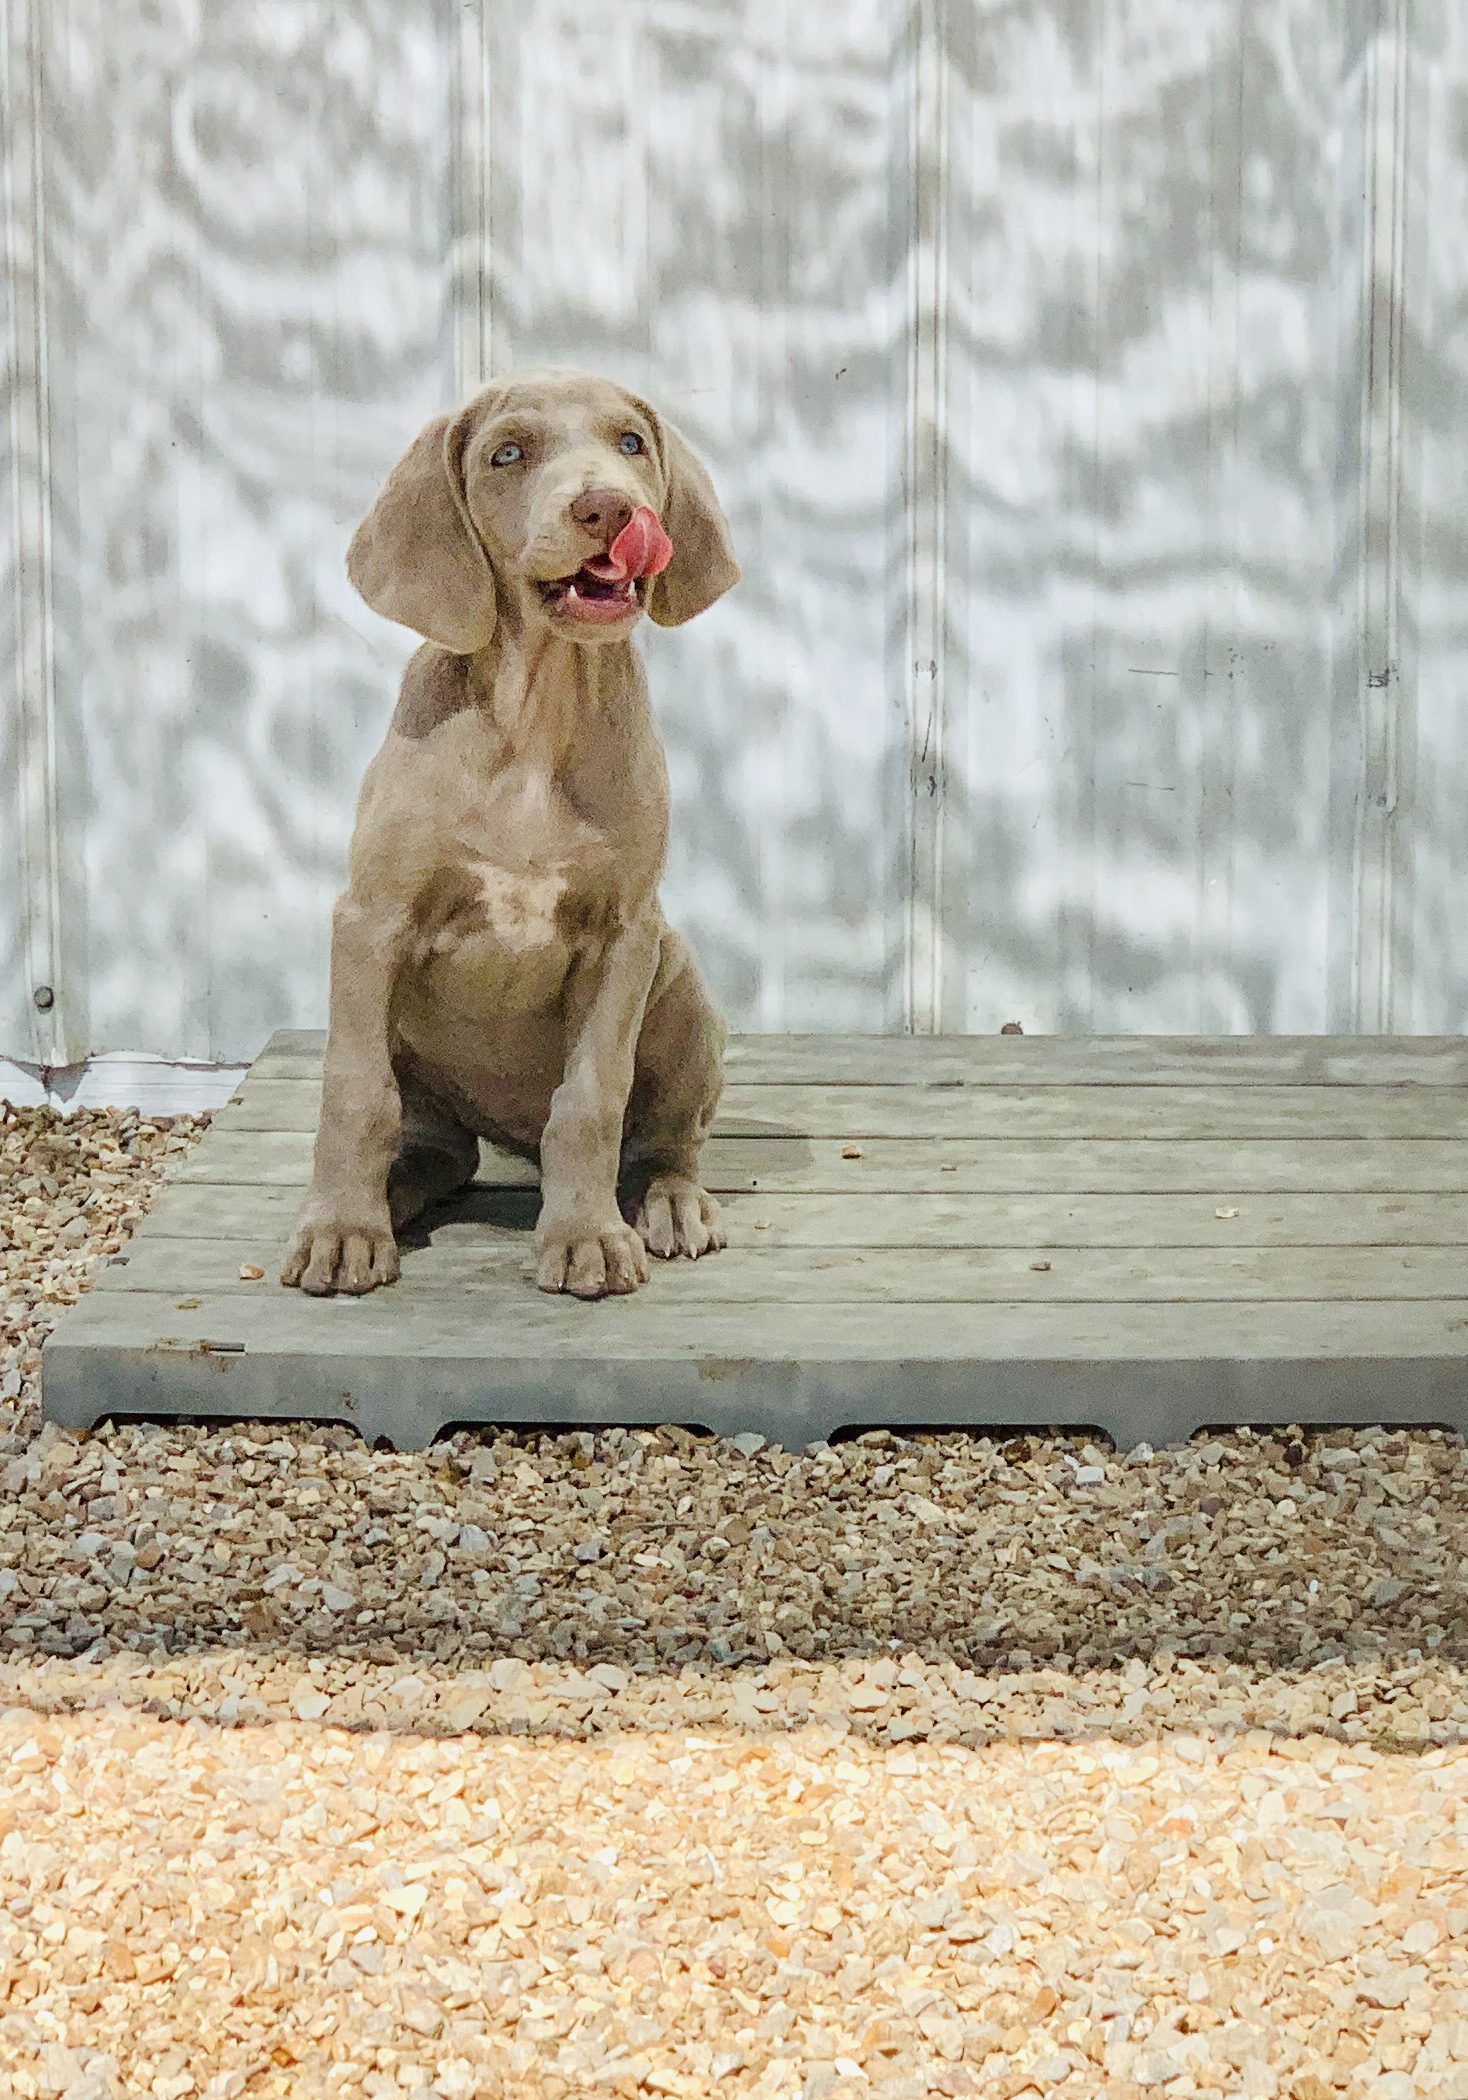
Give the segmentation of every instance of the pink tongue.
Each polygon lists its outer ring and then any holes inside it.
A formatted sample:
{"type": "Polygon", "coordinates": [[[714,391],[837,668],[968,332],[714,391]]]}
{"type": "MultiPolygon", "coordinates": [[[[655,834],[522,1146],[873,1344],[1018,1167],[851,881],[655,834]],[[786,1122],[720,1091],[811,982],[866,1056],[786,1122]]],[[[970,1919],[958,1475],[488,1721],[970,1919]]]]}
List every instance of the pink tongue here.
{"type": "Polygon", "coordinates": [[[655,576],[663,571],[672,559],[673,548],[656,515],[649,506],[640,506],[613,542],[606,557],[598,557],[585,565],[592,574],[609,581],[624,581],[631,577],[655,576]]]}

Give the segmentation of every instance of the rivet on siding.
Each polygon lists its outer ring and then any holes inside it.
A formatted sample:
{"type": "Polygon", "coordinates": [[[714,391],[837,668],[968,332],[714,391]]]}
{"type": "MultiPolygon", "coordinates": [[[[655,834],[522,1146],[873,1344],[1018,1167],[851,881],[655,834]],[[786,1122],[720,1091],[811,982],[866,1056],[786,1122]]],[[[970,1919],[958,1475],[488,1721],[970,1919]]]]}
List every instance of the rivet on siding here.
{"type": "Polygon", "coordinates": [[[34,1004],[40,1011],[45,1012],[53,1008],[55,1001],[54,989],[48,985],[41,985],[35,988],[33,995],[34,1004]]]}

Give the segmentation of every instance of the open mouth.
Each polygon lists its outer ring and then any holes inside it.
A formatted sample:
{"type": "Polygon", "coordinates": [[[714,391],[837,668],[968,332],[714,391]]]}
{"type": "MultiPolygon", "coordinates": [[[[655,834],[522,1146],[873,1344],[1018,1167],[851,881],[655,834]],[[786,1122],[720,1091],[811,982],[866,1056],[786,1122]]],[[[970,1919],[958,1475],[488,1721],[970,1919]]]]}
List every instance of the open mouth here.
{"type": "Polygon", "coordinates": [[[537,586],[547,607],[562,618],[584,624],[614,624],[632,619],[642,610],[646,579],[613,573],[619,566],[606,557],[596,557],[570,576],[541,583],[537,586]]]}
{"type": "Polygon", "coordinates": [[[558,617],[578,623],[611,625],[632,620],[644,608],[649,581],[665,569],[673,556],[673,546],[652,509],[643,504],[634,511],[605,553],[591,558],[574,573],[539,585],[544,603],[558,617]]]}

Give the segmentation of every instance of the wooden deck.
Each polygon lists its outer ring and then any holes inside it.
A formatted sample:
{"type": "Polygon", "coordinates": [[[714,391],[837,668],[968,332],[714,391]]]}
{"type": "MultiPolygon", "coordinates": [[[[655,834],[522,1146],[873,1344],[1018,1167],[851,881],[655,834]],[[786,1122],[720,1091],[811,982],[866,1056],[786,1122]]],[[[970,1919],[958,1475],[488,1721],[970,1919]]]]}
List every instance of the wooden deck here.
{"type": "Polygon", "coordinates": [[[726,1209],[730,1249],[701,1263],[660,1264],[636,1297],[590,1305],[537,1293],[531,1280],[534,1171],[486,1148],[478,1186],[405,1247],[401,1283],[362,1300],[312,1300],[277,1284],[280,1256],[306,1182],[318,1104],[322,1037],[276,1035],[139,1232],[44,1349],[43,1404],[49,1419],[84,1427],[107,1413],[337,1419],[412,1449],[452,1422],[681,1423],[799,1443],[858,1425],[1095,1425],[1127,1447],[1223,1423],[1417,1421],[1468,1429],[1468,1044],[1457,1039],[741,1038],[730,1046],[728,1091],[704,1169],[726,1209]]]}

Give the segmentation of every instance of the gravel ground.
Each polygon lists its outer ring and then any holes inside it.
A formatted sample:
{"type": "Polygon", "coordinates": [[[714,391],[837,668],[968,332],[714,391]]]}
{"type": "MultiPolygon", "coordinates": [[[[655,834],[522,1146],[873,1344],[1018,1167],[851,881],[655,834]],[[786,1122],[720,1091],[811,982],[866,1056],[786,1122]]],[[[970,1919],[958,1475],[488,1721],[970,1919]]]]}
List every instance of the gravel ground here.
{"type": "Polygon", "coordinates": [[[1202,2094],[1468,2098],[1468,1460],[1456,1438],[1426,1433],[1240,1434],[1118,1455],[1071,1439],[866,1438],[797,1455],[662,1432],[451,1438],[420,1457],[368,1452],[344,1430],[122,1426],[85,1439],[37,1429],[34,1380],[43,1333],[144,1209],[167,1156],[193,1143],[202,1121],[0,1109],[0,2066],[7,2095],[124,2096],[731,2094],[809,2100],[828,2094],[1202,2094]]]}

